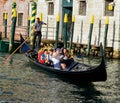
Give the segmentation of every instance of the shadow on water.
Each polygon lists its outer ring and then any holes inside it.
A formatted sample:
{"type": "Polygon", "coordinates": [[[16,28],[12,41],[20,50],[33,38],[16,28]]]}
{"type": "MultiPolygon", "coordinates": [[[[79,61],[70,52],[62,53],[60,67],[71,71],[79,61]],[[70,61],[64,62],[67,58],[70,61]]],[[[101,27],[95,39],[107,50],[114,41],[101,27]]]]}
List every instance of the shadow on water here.
{"type": "Polygon", "coordinates": [[[77,96],[75,98],[82,101],[82,103],[109,103],[105,100],[104,100],[101,98],[100,97],[102,94],[100,91],[96,90],[93,83],[84,83],[82,84],[82,83],[76,86],[77,90],[80,90],[78,91],[71,91],[71,95],[72,94],[77,96]],[[78,96],[79,94],[79,98],[78,96]]]}
{"type": "Polygon", "coordinates": [[[30,64],[31,68],[35,70],[36,72],[40,72],[44,73],[50,78],[58,78],[64,82],[66,82],[68,86],[69,85],[73,85],[76,90],[71,89],[70,92],[71,95],[74,95],[75,100],[76,100],[76,102],[74,101],[74,103],[75,103],[77,102],[78,103],[77,101],[78,101],[81,103],[98,103],[96,102],[103,103],[108,103],[107,101],[102,99],[103,98],[98,98],[103,94],[99,91],[95,89],[97,88],[93,87],[96,86],[91,82],[82,82],[80,83],[72,81],[69,80],[58,76],[59,75],[48,73],[50,72],[41,69],[37,66],[33,64],[30,64]]]}

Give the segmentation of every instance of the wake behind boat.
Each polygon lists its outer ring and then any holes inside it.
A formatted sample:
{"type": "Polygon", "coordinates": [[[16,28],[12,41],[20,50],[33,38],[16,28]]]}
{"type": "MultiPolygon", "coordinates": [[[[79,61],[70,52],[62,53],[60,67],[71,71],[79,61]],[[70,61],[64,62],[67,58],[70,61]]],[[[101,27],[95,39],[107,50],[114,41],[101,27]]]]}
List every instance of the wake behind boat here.
{"type": "MultiPolygon", "coordinates": [[[[36,51],[31,49],[29,45],[25,43],[23,46],[22,44],[21,51],[24,52],[25,56],[29,59],[30,63],[31,65],[31,63],[37,66],[39,68],[37,69],[42,69],[43,70],[57,75],[63,78],[67,79],[71,81],[78,82],[91,82],[106,81],[107,79],[106,67],[104,59],[104,57],[102,54],[101,58],[101,62],[98,66],[94,66],[88,65],[81,63],[78,62],[73,60],[65,70],[55,69],[55,68],[51,66],[47,66],[38,62],[37,56],[38,54],[36,51]]],[[[21,41],[23,42],[24,39],[23,39],[21,35],[21,41]]],[[[102,48],[102,45],[99,46],[102,48]]]]}

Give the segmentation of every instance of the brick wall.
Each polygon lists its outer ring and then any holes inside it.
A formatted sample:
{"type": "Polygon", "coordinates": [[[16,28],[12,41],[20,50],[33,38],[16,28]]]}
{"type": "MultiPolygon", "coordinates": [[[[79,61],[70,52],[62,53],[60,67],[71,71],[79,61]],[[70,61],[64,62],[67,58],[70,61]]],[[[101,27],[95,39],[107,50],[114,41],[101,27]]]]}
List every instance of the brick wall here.
{"type": "MultiPolygon", "coordinates": [[[[4,35],[3,19],[3,13],[6,13],[4,12],[8,13],[8,19],[6,20],[8,20],[7,24],[8,22],[8,26],[11,26],[11,19],[12,5],[13,0],[4,0],[6,1],[0,0],[0,9],[1,7],[0,12],[0,31],[2,31],[4,35]]],[[[16,0],[16,5],[17,3],[16,7],[17,13],[23,13],[23,26],[27,26],[28,14],[28,0],[16,0]]],[[[21,33],[25,33],[26,30],[22,28],[22,30],[20,27],[16,29],[19,31],[16,31],[16,34],[21,33]]],[[[10,27],[8,27],[8,36],[10,33],[10,27]]]]}

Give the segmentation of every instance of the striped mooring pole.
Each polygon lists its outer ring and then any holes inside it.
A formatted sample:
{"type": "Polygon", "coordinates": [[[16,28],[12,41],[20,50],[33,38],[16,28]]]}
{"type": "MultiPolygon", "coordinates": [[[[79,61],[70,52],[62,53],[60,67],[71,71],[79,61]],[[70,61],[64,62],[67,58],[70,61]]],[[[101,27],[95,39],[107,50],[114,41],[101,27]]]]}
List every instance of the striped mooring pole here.
{"type": "Polygon", "coordinates": [[[105,26],[104,39],[104,52],[107,44],[107,38],[108,28],[109,22],[109,18],[110,17],[106,16],[105,26]]]}
{"type": "Polygon", "coordinates": [[[68,14],[65,14],[64,19],[65,28],[64,31],[65,29],[64,34],[64,48],[67,48],[67,28],[68,18],[68,14]]]}
{"type": "Polygon", "coordinates": [[[92,33],[94,21],[94,16],[91,17],[90,26],[88,38],[88,44],[87,51],[87,55],[88,57],[90,53],[91,43],[92,33]]]}
{"type": "Polygon", "coordinates": [[[33,26],[35,22],[36,14],[36,2],[32,2],[32,11],[31,22],[31,26],[33,26]]]}
{"type": "Polygon", "coordinates": [[[12,13],[11,20],[12,20],[14,13],[14,9],[16,9],[16,0],[14,0],[14,2],[12,4],[12,13]]]}
{"type": "Polygon", "coordinates": [[[14,47],[14,38],[16,26],[17,14],[16,9],[14,9],[13,18],[12,19],[11,32],[10,36],[9,49],[10,54],[11,53],[14,47]]]}
{"type": "Polygon", "coordinates": [[[56,39],[55,44],[55,48],[58,48],[58,44],[59,32],[59,28],[60,18],[60,14],[58,14],[56,20],[56,39]]]}
{"type": "Polygon", "coordinates": [[[4,33],[5,33],[4,37],[7,38],[7,13],[5,13],[4,18],[4,33]]]}
{"type": "Polygon", "coordinates": [[[33,1],[32,4],[32,9],[31,22],[32,29],[31,30],[31,38],[30,36],[31,46],[33,43],[33,39],[34,38],[33,34],[34,36],[33,32],[34,34],[33,27],[35,22],[36,14],[36,2],[33,1]]]}
{"type": "Polygon", "coordinates": [[[73,38],[74,28],[75,16],[72,16],[72,28],[70,38],[70,43],[69,50],[70,52],[72,48],[73,38]]]}

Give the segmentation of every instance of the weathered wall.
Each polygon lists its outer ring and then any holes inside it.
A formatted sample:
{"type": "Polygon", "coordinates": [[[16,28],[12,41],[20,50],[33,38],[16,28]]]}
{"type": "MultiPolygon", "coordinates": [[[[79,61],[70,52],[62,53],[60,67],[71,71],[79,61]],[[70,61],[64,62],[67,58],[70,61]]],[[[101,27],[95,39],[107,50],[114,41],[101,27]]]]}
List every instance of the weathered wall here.
{"type": "MultiPolygon", "coordinates": [[[[0,4],[0,31],[3,31],[3,13],[6,13],[4,12],[8,13],[8,17],[7,22],[8,20],[8,26],[10,26],[11,26],[11,20],[12,6],[12,2],[15,0],[7,0],[5,3],[3,0],[0,0],[4,2],[2,2],[0,4]]],[[[16,5],[17,3],[16,7],[17,13],[23,13],[23,26],[27,26],[28,14],[28,0],[16,0],[16,5]]],[[[23,31],[23,30],[20,29],[22,28],[18,28],[16,29],[20,32],[19,33],[23,31]]],[[[8,31],[10,31],[10,27],[8,29],[8,31]]],[[[16,27],[18,25],[17,23],[16,27]]]]}
{"type": "MultiPolygon", "coordinates": [[[[74,32],[74,43],[75,41],[76,43],[78,36],[80,40],[81,30],[81,21],[83,21],[82,38],[83,36],[82,41],[82,43],[88,43],[88,38],[90,22],[91,17],[93,14],[95,18],[94,22],[94,26],[92,35],[92,39],[91,44],[95,44],[95,40],[97,44],[98,40],[99,26],[99,20],[101,20],[101,25],[100,42],[102,42],[103,44],[104,40],[105,24],[106,15],[105,17],[104,14],[104,9],[105,1],[101,0],[86,0],[88,1],[87,8],[87,12],[86,16],[82,16],[78,15],[78,9],[79,5],[78,0],[75,0],[73,4],[73,16],[74,14],[76,18],[74,32]]],[[[115,0],[115,7],[114,16],[109,17],[109,24],[107,40],[107,47],[112,47],[113,39],[113,24],[115,20],[115,39],[113,48],[114,46],[114,57],[120,57],[119,50],[120,52],[120,2],[119,0],[115,0]]]]}

